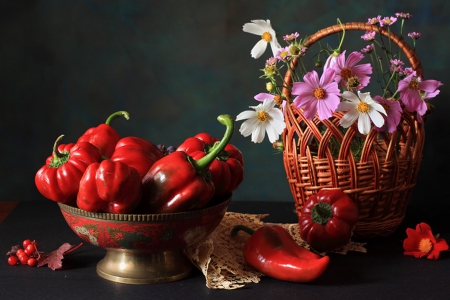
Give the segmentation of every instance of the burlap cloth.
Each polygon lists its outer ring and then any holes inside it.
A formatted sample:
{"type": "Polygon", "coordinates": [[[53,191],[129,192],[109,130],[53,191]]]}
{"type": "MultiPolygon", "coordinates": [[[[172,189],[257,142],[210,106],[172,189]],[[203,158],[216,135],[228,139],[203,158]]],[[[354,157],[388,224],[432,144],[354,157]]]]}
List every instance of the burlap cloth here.
{"type": "MultiPolygon", "coordinates": [[[[227,290],[242,288],[247,283],[258,283],[263,275],[247,265],[243,257],[242,249],[249,236],[246,232],[241,232],[235,237],[230,237],[230,230],[236,225],[243,224],[255,230],[262,226],[270,224],[262,221],[269,214],[244,214],[231,212],[227,212],[219,225],[213,233],[204,241],[189,247],[185,250],[185,253],[192,263],[200,269],[206,278],[206,287],[214,289],[229,289],[227,290]]],[[[277,224],[285,227],[297,243],[309,249],[309,245],[304,241],[300,237],[298,224],[277,224]]],[[[351,242],[343,247],[332,252],[335,253],[345,254],[350,251],[366,252],[365,243],[351,242]]]]}

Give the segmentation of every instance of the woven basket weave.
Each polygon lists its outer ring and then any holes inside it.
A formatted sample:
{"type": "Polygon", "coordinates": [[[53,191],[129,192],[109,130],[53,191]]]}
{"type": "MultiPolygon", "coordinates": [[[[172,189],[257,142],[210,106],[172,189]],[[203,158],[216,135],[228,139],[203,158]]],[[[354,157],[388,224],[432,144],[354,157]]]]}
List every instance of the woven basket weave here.
{"type": "MultiPolygon", "coordinates": [[[[295,201],[297,214],[300,216],[303,205],[311,195],[324,188],[339,188],[350,196],[358,205],[360,216],[354,231],[354,237],[369,238],[389,235],[396,230],[404,218],[413,187],[415,186],[421,160],[424,141],[424,124],[417,121],[416,116],[404,110],[401,121],[396,131],[392,133],[380,133],[372,129],[366,136],[361,136],[355,123],[343,134],[339,127],[339,120],[344,114],[339,112],[334,114],[332,118],[320,121],[317,117],[311,120],[306,119],[295,105],[287,105],[284,111],[286,126],[283,136],[284,150],[283,159],[288,181],[295,201]],[[355,157],[351,150],[351,141],[358,135],[365,140],[360,157],[355,157]],[[340,148],[338,152],[331,150],[331,141],[340,143],[340,148]]],[[[346,31],[353,30],[369,31],[374,30],[387,37],[401,49],[418,75],[422,76],[422,67],[414,51],[398,36],[381,28],[366,23],[346,23],[342,25],[346,31]]],[[[336,25],[321,30],[307,39],[304,45],[309,47],[314,43],[325,37],[342,31],[341,25],[336,25]]],[[[285,76],[285,82],[292,87],[292,77],[289,70],[285,76]]],[[[283,93],[290,99],[290,91],[284,88],[283,93]]],[[[298,61],[293,61],[293,71],[298,61]]]]}

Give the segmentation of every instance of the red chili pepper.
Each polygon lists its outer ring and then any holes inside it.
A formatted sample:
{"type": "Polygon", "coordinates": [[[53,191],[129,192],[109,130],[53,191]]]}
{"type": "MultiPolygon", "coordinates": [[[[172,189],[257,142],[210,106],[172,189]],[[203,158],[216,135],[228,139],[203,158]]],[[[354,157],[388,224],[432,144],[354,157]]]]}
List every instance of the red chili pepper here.
{"type": "Polygon", "coordinates": [[[80,181],[80,185],[77,197],[77,206],[81,209],[91,212],[99,211],[120,214],[129,213],[134,210],[141,200],[142,194],[142,186],[141,179],[137,171],[133,168],[121,162],[113,162],[109,160],[104,160],[100,163],[93,163],[88,167],[80,181]]]}
{"type": "Polygon", "coordinates": [[[152,213],[170,213],[184,211],[204,207],[214,195],[215,187],[208,169],[209,166],[215,158],[226,145],[232,136],[234,125],[233,121],[229,115],[220,115],[218,118],[219,122],[227,127],[225,134],[220,143],[215,146],[214,150],[198,160],[195,160],[183,151],[176,151],[166,156],[155,162],[146,175],[143,180],[143,198],[142,202],[145,206],[142,210],[147,210],[152,213]]]}
{"type": "Polygon", "coordinates": [[[301,238],[307,242],[314,250],[321,252],[326,251],[330,251],[345,245],[349,242],[355,225],[358,219],[359,212],[356,204],[349,196],[340,190],[335,189],[329,190],[321,190],[316,194],[311,195],[308,200],[304,205],[301,211],[301,215],[299,219],[299,223],[301,238]]]}
{"type": "Polygon", "coordinates": [[[137,137],[126,137],[119,140],[116,145],[115,150],[110,159],[112,161],[116,162],[120,161],[137,170],[141,178],[142,179],[148,171],[153,164],[164,156],[163,152],[154,144],[144,139],[137,137]]]}
{"type": "Polygon", "coordinates": [[[37,171],[35,178],[35,184],[40,193],[45,197],[56,202],[67,203],[75,201],[79,186],[80,179],[88,166],[92,163],[98,162],[102,159],[98,148],[87,142],[82,142],[66,144],[60,144],[63,134],[55,142],[53,148],[53,154],[46,159],[46,164],[37,171]]]}
{"type": "MultiPolygon", "coordinates": [[[[215,187],[215,196],[221,196],[233,192],[242,182],[244,177],[243,156],[240,150],[232,144],[227,144],[225,148],[221,151],[214,161],[210,164],[209,168],[215,187]]],[[[201,133],[185,140],[176,150],[185,152],[196,160],[206,156],[209,152],[213,151],[215,146],[219,141],[219,140],[206,133],[201,133]]]]}
{"type": "Polygon", "coordinates": [[[237,234],[240,229],[252,235],[245,242],[243,250],[243,255],[246,262],[252,267],[258,271],[270,277],[281,280],[295,282],[309,282],[319,277],[327,268],[329,261],[329,256],[321,256],[308,250],[295,242],[291,235],[282,227],[278,225],[266,226],[261,227],[255,231],[247,226],[239,225],[232,228],[231,235],[233,236],[237,234]]]}
{"type": "Polygon", "coordinates": [[[129,113],[125,111],[119,111],[114,113],[109,116],[104,124],[100,124],[99,126],[90,128],[79,138],[77,142],[88,142],[92,144],[98,148],[103,156],[107,158],[110,158],[114,151],[117,143],[121,138],[114,128],[110,126],[111,121],[121,116],[125,117],[128,121],[129,117],[129,113]]]}

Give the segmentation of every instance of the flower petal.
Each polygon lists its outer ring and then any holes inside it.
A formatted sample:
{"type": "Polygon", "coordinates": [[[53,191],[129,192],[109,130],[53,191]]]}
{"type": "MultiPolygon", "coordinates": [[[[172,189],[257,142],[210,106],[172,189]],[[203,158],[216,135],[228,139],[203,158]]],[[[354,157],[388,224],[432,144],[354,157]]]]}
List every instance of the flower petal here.
{"type": "Polygon", "coordinates": [[[360,99],[353,93],[349,91],[344,91],[341,96],[345,99],[350,100],[348,101],[359,103],[360,101],[360,99]]]}
{"type": "MultiPolygon", "coordinates": [[[[370,123],[370,119],[368,114],[364,113],[363,113],[359,115],[358,122],[358,129],[360,133],[365,134],[365,135],[369,133],[371,128],[370,123]]],[[[383,121],[384,123],[384,120],[383,121]]]]}
{"type": "MultiPolygon", "coordinates": [[[[378,127],[382,127],[384,125],[384,121],[385,122],[383,117],[377,110],[371,109],[370,111],[369,109],[368,115],[374,124],[374,125],[378,127]]],[[[370,126],[370,121],[369,123],[369,128],[370,126]]],[[[370,128],[369,129],[370,131],[370,128]]]]}
{"type": "Polygon", "coordinates": [[[236,121],[240,121],[242,120],[256,117],[256,115],[255,111],[246,110],[248,111],[244,111],[237,115],[236,120],[236,121]]]}
{"type": "Polygon", "coordinates": [[[267,31],[267,25],[266,21],[262,20],[252,20],[251,23],[245,23],[243,27],[243,31],[249,33],[257,35],[261,35],[265,32],[267,31]]]}
{"type": "Polygon", "coordinates": [[[275,96],[271,94],[267,93],[260,93],[254,96],[254,98],[255,100],[263,102],[266,98],[267,99],[273,100],[275,96]]]}
{"type": "Polygon", "coordinates": [[[252,49],[251,52],[251,56],[256,59],[260,57],[265,51],[267,47],[267,43],[265,40],[261,39],[256,44],[252,49]]]}
{"type": "Polygon", "coordinates": [[[358,111],[355,109],[353,109],[349,111],[340,119],[340,125],[344,127],[344,128],[348,128],[349,127],[358,119],[359,115],[358,111]]]}

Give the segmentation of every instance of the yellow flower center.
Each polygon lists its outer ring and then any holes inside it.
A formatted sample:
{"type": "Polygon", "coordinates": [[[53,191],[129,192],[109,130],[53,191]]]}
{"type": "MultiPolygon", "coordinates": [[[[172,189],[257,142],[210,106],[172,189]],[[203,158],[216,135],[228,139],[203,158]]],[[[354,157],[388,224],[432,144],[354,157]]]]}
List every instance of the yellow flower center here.
{"type": "Polygon", "coordinates": [[[358,79],[359,78],[355,76],[351,76],[347,79],[347,83],[346,85],[348,90],[352,90],[357,88],[360,84],[358,79]]]}
{"type": "Polygon", "coordinates": [[[274,99],[273,100],[277,105],[281,105],[283,100],[282,99],[281,95],[275,95],[274,99]]]}
{"type": "Polygon", "coordinates": [[[353,76],[353,74],[351,70],[347,68],[345,68],[341,70],[341,77],[346,80],[351,77],[353,76]]]}
{"type": "Polygon", "coordinates": [[[370,109],[370,107],[367,103],[360,101],[357,106],[357,110],[361,113],[368,113],[370,109]]]}
{"type": "Polygon", "coordinates": [[[319,87],[320,88],[316,88],[313,93],[315,98],[320,100],[325,98],[326,92],[324,89],[319,87]]]}
{"type": "Polygon", "coordinates": [[[433,244],[430,240],[430,239],[425,238],[421,240],[419,244],[419,250],[423,253],[429,253],[433,248],[433,244]]]}
{"type": "Polygon", "coordinates": [[[262,111],[260,112],[258,112],[257,117],[260,122],[264,122],[268,120],[269,116],[266,112],[262,111]]]}
{"type": "Polygon", "coordinates": [[[264,32],[261,37],[263,37],[261,38],[267,42],[271,42],[272,38],[272,35],[268,32],[264,32]]]}
{"type": "Polygon", "coordinates": [[[409,82],[408,87],[413,90],[418,90],[419,85],[418,81],[414,80],[413,80],[409,82]]]}

